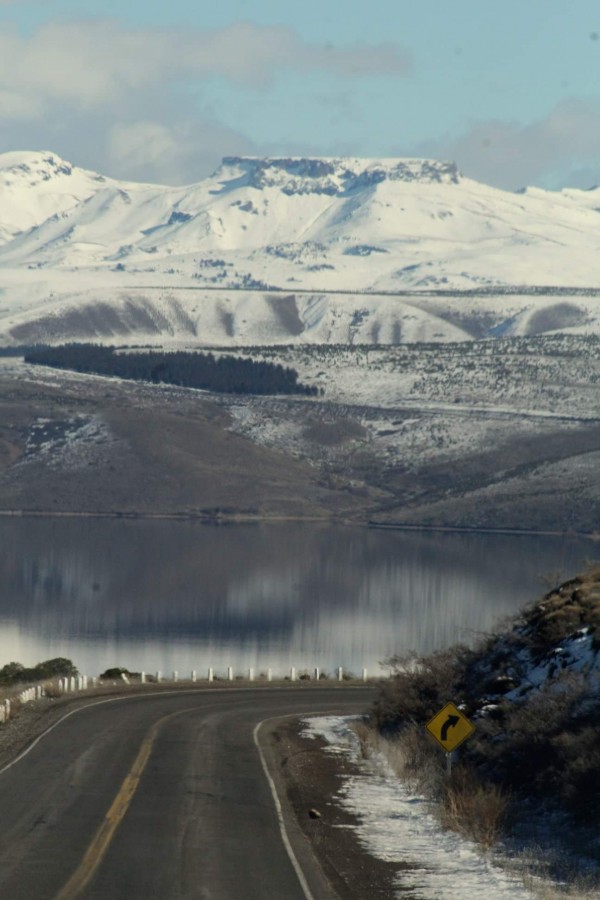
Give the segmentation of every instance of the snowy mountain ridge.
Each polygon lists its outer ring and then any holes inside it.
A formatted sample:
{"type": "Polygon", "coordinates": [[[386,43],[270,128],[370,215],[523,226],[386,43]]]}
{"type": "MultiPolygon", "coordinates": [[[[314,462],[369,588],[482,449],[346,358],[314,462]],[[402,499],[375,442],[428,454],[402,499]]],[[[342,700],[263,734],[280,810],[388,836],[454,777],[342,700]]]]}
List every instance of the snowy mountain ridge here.
{"type": "Polygon", "coordinates": [[[357,158],[311,158],[301,157],[279,158],[241,157],[225,157],[214,178],[236,176],[236,171],[246,171],[249,185],[259,189],[266,187],[278,187],[288,195],[310,193],[334,195],[348,195],[355,191],[386,181],[418,182],[423,183],[458,183],[459,175],[456,164],[422,159],[376,159],[368,160],[357,158]]]}
{"type": "Polygon", "coordinates": [[[131,338],[212,343],[291,341],[398,342],[417,340],[468,340],[475,336],[517,333],[535,315],[538,330],[599,330],[600,320],[596,291],[600,292],[600,190],[550,192],[532,187],[516,195],[464,178],[453,163],[422,159],[384,159],[277,157],[226,157],[211,178],[183,187],[122,182],[77,167],[48,152],[0,153],[0,341],[131,338]],[[456,315],[456,303],[440,302],[440,295],[460,297],[466,291],[470,298],[456,315]],[[122,312],[133,303],[135,314],[122,312]]]}
{"type": "Polygon", "coordinates": [[[17,234],[32,227],[41,225],[47,218],[65,211],[88,197],[97,190],[110,184],[110,180],[101,175],[74,167],[54,154],[47,152],[11,152],[0,155],[0,244],[7,242],[17,234]]]}

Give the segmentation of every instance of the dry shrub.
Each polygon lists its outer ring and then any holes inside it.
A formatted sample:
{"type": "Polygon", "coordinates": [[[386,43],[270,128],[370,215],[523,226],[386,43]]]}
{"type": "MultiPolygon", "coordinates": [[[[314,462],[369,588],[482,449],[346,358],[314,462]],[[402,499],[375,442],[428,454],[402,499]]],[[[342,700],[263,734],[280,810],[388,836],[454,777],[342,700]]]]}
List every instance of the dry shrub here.
{"type": "Polygon", "coordinates": [[[368,725],[366,721],[363,720],[352,723],[351,728],[358,738],[361,755],[364,760],[372,757],[374,744],[378,741],[378,734],[368,725]]]}
{"type": "Polygon", "coordinates": [[[549,645],[555,644],[565,639],[582,626],[590,624],[590,618],[583,606],[570,600],[549,611],[537,622],[536,637],[537,642],[543,650],[549,645]]]}
{"type": "Polygon", "coordinates": [[[600,563],[593,561],[588,561],[587,567],[582,577],[583,583],[591,585],[596,584],[596,585],[600,584],[600,563]]]}
{"type": "Polygon", "coordinates": [[[541,650],[546,645],[561,641],[581,627],[600,628],[600,566],[591,564],[583,574],[555,586],[545,595],[543,599],[526,613],[526,619],[533,628],[535,639],[541,650]]]}
{"type": "Polygon", "coordinates": [[[362,759],[379,760],[413,790],[431,797],[438,797],[442,796],[445,780],[444,756],[431,738],[420,728],[412,726],[397,734],[384,736],[372,725],[363,720],[354,724],[353,729],[359,740],[362,759]]]}
{"type": "Polygon", "coordinates": [[[387,756],[394,771],[415,791],[431,797],[439,798],[443,792],[445,781],[445,757],[433,740],[422,727],[413,726],[406,729],[394,739],[386,741],[387,749],[387,756]]]}
{"type": "Polygon", "coordinates": [[[62,692],[56,682],[49,682],[44,684],[44,688],[45,696],[50,699],[56,699],[62,696],[62,692]]]}
{"type": "Polygon", "coordinates": [[[411,727],[392,737],[383,737],[365,721],[354,723],[353,728],[359,740],[363,759],[375,759],[379,756],[392,771],[415,792],[440,800],[440,819],[444,826],[482,844],[487,849],[497,841],[507,811],[508,801],[506,794],[495,784],[484,783],[467,766],[455,766],[450,781],[445,770],[445,756],[423,729],[411,727]]]}
{"type": "Polygon", "coordinates": [[[480,843],[486,848],[493,846],[497,840],[507,813],[508,801],[506,794],[496,785],[479,781],[471,770],[461,766],[456,766],[447,784],[441,808],[441,819],[444,826],[480,843]]]}
{"type": "Polygon", "coordinates": [[[424,724],[448,701],[454,699],[458,692],[457,686],[474,652],[461,645],[437,652],[425,657],[394,657],[385,663],[392,669],[392,677],[382,683],[373,711],[376,726],[385,733],[397,732],[412,724],[424,724]]]}
{"type": "MultiPolygon", "coordinates": [[[[493,844],[507,818],[509,802],[515,811],[517,799],[540,804],[540,808],[558,811],[565,821],[588,830],[600,821],[600,743],[597,736],[600,719],[600,695],[594,671],[570,672],[560,649],[565,639],[582,635],[584,627],[592,638],[592,649],[600,652],[600,565],[594,566],[581,575],[553,587],[545,597],[471,650],[460,646],[424,657],[390,659],[391,678],[380,686],[373,710],[373,721],[382,738],[378,745],[369,737],[369,745],[381,752],[397,775],[421,793],[441,801],[443,824],[489,846],[493,844]],[[451,699],[476,723],[475,733],[460,751],[460,762],[449,782],[444,774],[444,755],[425,732],[425,723],[451,699]],[[539,688],[527,684],[531,660],[548,667],[548,681],[539,688]]],[[[597,859],[597,846],[591,855],[597,859]]]]}
{"type": "Polygon", "coordinates": [[[577,821],[590,824],[596,824],[600,817],[600,748],[598,744],[598,730],[596,724],[586,726],[575,732],[564,731],[555,737],[553,743],[556,759],[555,771],[558,790],[566,808],[577,821]]]}
{"type": "Polygon", "coordinates": [[[593,900],[600,898],[598,873],[592,870],[582,872],[581,867],[561,851],[560,845],[549,846],[533,843],[513,858],[525,887],[539,900],[593,900]]]}
{"type": "Polygon", "coordinates": [[[557,885],[549,881],[544,881],[537,877],[523,872],[523,883],[525,888],[531,891],[534,896],[540,900],[599,900],[600,893],[592,887],[591,888],[585,880],[575,879],[573,884],[563,884],[557,885]]]}

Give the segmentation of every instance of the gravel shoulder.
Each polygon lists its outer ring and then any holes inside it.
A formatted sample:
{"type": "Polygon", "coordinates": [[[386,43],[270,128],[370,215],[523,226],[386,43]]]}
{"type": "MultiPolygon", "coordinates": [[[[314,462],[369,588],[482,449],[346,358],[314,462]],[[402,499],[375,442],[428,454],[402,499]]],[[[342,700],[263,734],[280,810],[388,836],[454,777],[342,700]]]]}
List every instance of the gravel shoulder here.
{"type": "Polygon", "coordinates": [[[358,819],[337,804],[335,798],[345,776],[357,774],[357,769],[346,760],[324,753],[326,743],[320,739],[302,737],[302,723],[297,718],[271,722],[263,738],[271,772],[284,807],[284,817],[291,819],[290,833],[301,830],[300,840],[292,841],[295,850],[299,847],[302,853],[302,841],[308,843],[335,895],[342,900],[363,900],[367,897],[377,900],[391,900],[397,896],[399,874],[409,866],[382,861],[368,854],[359,842],[354,829],[358,819]]]}

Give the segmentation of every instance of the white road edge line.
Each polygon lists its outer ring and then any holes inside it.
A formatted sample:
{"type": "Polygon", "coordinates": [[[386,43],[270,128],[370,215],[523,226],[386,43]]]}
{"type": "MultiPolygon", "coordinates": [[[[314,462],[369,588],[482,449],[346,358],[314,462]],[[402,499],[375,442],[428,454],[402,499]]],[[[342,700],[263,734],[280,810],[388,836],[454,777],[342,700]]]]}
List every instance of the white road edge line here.
{"type": "Polygon", "coordinates": [[[281,835],[283,843],[289,858],[295,871],[306,900],[315,900],[307,882],[299,862],[294,852],[289,839],[284,819],[281,805],[275,784],[270,774],[267,763],[259,743],[258,734],[261,727],[264,723],[270,721],[270,719],[265,719],[258,723],[253,730],[253,738],[256,745],[262,766],[271,791],[277,815],[281,835]]]}

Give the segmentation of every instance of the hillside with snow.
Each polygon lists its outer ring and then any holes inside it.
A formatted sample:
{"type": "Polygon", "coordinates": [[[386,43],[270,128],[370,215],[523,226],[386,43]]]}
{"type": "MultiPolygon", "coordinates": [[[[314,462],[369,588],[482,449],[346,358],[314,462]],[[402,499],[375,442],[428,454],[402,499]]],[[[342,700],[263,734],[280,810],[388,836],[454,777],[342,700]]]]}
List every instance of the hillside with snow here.
{"type": "Polygon", "coordinates": [[[600,326],[600,191],[548,191],[532,188],[515,195],[463,177],[453,164],[422,159],[278,158],[227,157],[212,176],[196,184],[180,187],[121,182],[78,168],[49,152],[16,152],[0,155],[0,343],[89,339],[105,341],[233,345],[276,343],[335,343],[396,344],[417,341],[454,341],[499,335],[527,335],[557,331],[597,333],[600,326]]]}
{"type": "MultiPolygon", "coordinates": [[[[582,573],[563,581],[556,572],[550,591],[490,634],[480,636],[474,647],[456,646],[409,662],[395,657],[391,662],[392,678],[382,684],[372,712],[373,723],[383,738],[378,744],[403,780],[417,785],[449,813],[449,794],[456,814],[441,817],[453,829],[488,846],[501,837],[500,849],[520,855],[521,866],[529,857],[533,886],[545,887],[538,881],[541,874],[557,887],[556,895],[597,898],[600,885],[600,848],[597,831],[600,814],[600,757],[597,751],[600,656],[598,637],[600,598],[600,566],[590,563],[582,573]],[[455,750],[452,777],[446,776],[444,755],[423,726],[449,701],[454,702],[475,727],[471,736],[455,750]],[[498,800],[494,819],[493,799],[498,800]]],[[[538,896],[555,896],[541,889],[538,896]]]]}
{"type": "Polygon", "coordinates": [[[597,751],[600,659],[600,567],[596,564],[566,581],[556,572],[546,594],[488,634],[468,634],[469,645],[451,646],[425,656],[397,656],[388,661],[391,678],[380,681],[374,702],[366,715],[313,717],[304,721],[296,757],[311,753],[316,770],[324,759],[337,762],[337,789],[319,808],[328,827],[334,827],[339,808],[352,817],[344,823],[345,833],[354,835],[362,851],[388,864],[393,896],[448,900],[479,898],[572,898],[592,900],[600,895],[600,845],[597,832],[600,815],[600,756],[597,751]],[[445,704],[456,703],[474,729],[462,743],[451,738],[459,720],[445,704]],[[433,738],[429,724],[441,711],[449,725],[433,738]]]}

